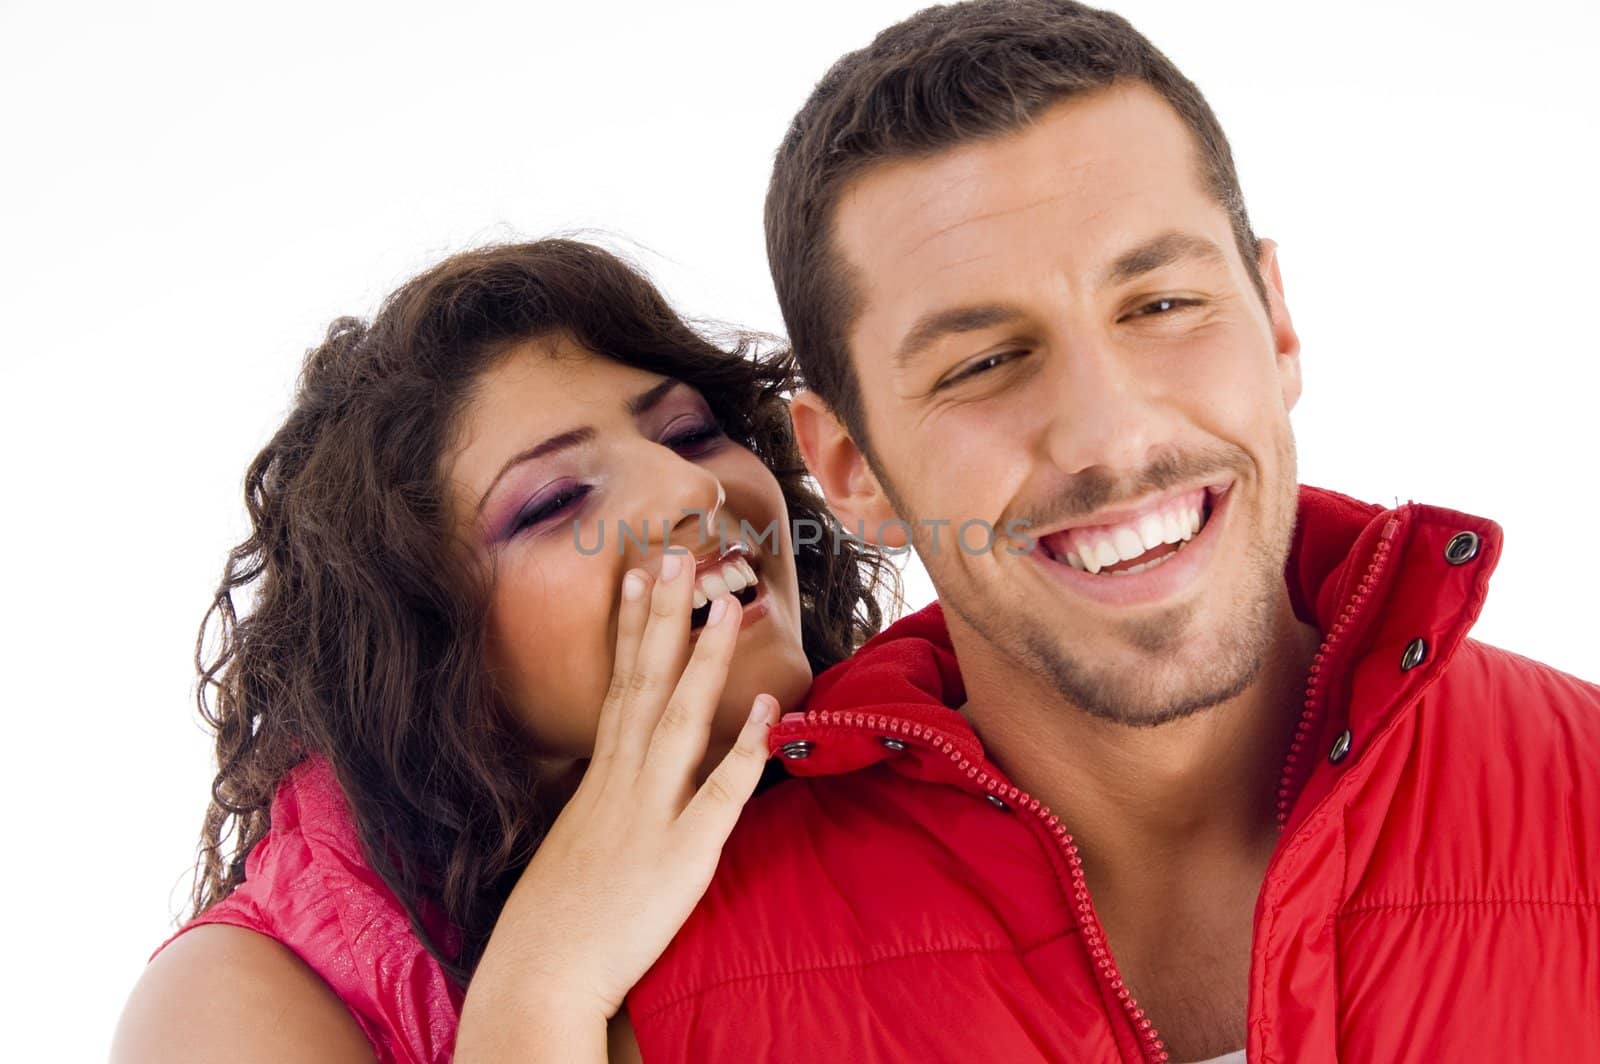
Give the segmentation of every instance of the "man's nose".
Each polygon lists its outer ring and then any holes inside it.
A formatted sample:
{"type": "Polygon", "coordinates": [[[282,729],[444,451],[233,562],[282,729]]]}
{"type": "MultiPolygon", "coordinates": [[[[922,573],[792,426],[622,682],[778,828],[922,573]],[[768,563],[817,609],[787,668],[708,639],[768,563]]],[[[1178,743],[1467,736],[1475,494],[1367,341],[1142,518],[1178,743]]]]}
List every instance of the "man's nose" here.
{"type": "Polygon", "coordinates": [[[1097,468],[1115,475],[1145,469],[1172,442],[1173,414],[1159,399],[1163,389],[1149,375],[1151,367],[1142,367],[1135,356],[1120,350],[1107,338],[1079,339],[1060,357],[1051,360],[1041,404],[1043,450],[1060,473],[1072,476],[1097,468]]]}

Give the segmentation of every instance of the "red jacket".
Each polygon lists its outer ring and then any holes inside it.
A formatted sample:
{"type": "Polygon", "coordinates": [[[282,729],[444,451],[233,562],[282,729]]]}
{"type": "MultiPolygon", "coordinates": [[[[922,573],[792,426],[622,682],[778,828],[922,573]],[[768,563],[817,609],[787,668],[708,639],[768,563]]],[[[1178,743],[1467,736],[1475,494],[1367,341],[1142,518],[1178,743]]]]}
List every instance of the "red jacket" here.
{"type": "MultiPolygon", "coordinates": [[[[1415,504],[1391,511],[1305,488],[1287,580],[1297,612],[1324,634],[1279,790],[1284,830],[1256,902],[1249,994],[1247,1058],[1255,1062],[1600,1061],[1600,688],[1464,637],[1480,610],[1502,538],[1494,522],[1415,504]]],[[[1006,780],[958,712],[965,692],[937,605],[901,621],[818,681],[804,714],[790,714],[772,732],[773,748],[799,776],[754,800],[728,845],[712,888],[676,942],[628,999],[646,1062],[1166,1061],[1158,1031],[1125,989],[1098,923],[1068,826],[1006,780]]]]}

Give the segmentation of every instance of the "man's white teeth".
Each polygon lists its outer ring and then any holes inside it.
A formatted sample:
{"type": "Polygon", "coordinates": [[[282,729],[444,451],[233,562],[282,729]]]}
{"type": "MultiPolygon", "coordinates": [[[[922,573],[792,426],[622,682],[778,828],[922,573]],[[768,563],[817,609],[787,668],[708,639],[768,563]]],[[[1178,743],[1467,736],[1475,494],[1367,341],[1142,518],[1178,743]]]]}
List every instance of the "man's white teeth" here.
{"type": "MultiPolygon", "coordinates": [[[[1075,569],[1096,575],[1121,561],[1130,561],[1164,544],[1177,544],[1181,546],[1197,534],[1203,523],[1204,491],[1196,491],[1145,514],[1130,523],[1109,528],[1071,529],[1066,540],[1070,547],[1065,553],[1065,561],[1075,569]]],[[[1165,561],[1171,554],[1109,575],[1132,575],[1165,561]]]]}
{"type": "Polygon", "coordinates": [[[1142,516],[1137,523],[1137,528],[1144,550],[1150,550],[1162,545],[1167,542],[1168,523],[1162,513],[1156,512],[1142,516]]]}
{"type": "Polygon", "coordinates": [[[721,595],[738,592],[757,583],[757,577],[753,568],[745,559],[736,557],[717,567],[709,568],[697,578],[693,599],[694,608],[704,607],[711,600],[721,595]]]}
{"type": "Polygon", "coordinates": [[[1177,550],[1147,562],[1132,566],[1124,570],[1120,570],[1110,573],[1111,576],[1129,576],[1153,568],[1166,562],[1185,547],[1188,541],[1183,541],[1178,544],[1177,550]]]}
{"type": "MultiPolygon", "coordinates": [[[[1107,574],[1114,576],[1122,576],[1135,574],[1162,564],[1186,546],[1188,539],[1179,540],[1177,550],[1156,559],[1107,574]]],[[[1069,551],[1066,556],[1068,564],[1081,571],[1086,570],[1092,574],[1096,574],[1123,558],[1113,556],[1110,561],[1102,563],[1099,559],[1102,555],[1097,555],[1093,564],[1086,566],[1077,554],[1069,551]]]]}

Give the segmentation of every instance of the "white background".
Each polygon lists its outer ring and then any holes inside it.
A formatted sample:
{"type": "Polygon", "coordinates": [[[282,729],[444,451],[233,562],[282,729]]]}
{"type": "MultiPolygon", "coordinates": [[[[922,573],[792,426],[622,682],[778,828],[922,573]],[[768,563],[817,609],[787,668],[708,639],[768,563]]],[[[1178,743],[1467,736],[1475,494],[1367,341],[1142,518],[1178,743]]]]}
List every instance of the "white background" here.
{"type": "MultiPolygon", "coordinates": [[[[192,702],[192,639],[228,548],[244,533],[241,472],[284,412],[301,355],[336,314],[369,312],[385,291],[446,253],[489,239],[596,230],[643,262],[685,311],[779,331],[762,248],[760,210],[771,154],[793,111],[832,59],[915,7],[905,3],[561,4],[93,5],[0,1],[0,341],[3,345],[4,585],[3,850],[5,1056],[18,1061],[102,1059],[122,998],[182,904],[211,768],[192,702]]],[[[1411,498],[1478,512],[1503,522],[1508,544],[1478,636],[1598,678],[1595,473],[1597,345],[1595,5],[1573,1],[1303,4],[1143,0],[1118,5],[1206,91],[1232,139],[1257,230],[1280,240],[1289,302],[1304,343],[1306,395],[1295,416],[1304,480],[1388,503],[1411,498]]]]}

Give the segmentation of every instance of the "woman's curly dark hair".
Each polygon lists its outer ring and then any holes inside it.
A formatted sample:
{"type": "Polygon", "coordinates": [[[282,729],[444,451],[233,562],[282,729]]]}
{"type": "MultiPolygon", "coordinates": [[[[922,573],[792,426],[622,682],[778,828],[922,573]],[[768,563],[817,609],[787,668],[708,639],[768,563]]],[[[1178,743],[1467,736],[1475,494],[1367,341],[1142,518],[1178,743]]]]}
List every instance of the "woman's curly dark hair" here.
{"type": "MultiPolygon", "coordinates": [[[[791,520],[837,527],[807,478],[789,427],[785,398],[798,383],[789,353],[750,334],[735,334],[724,348],[684,322],[643,275],[609,252],[581,242],[554,239],[489,247],[455,255],[393,292],[370,323],[341,317],[306,357],[289,417],[247,468],[244,486],[252,533],[232,550],[196,646],[199,711],[215,731],[218,769],[203,827],[192,906],[198,915],[243,882],[246,857],[268,828],[270,804],[281,778],[309,754],[326,757],[349,801],[366,858],[403,904],[420,939],[459,984],[466,985],[510,891],[558,810],[541,808],[527,750],[485,670],[488,589],[450,532],[443,462],[476,377],[516,344],[558,335],[627,365],[683,380],[700,391],[730,437],[758,454],[780,482],[791,520]],[[428,929],[441,909],[451,928],[449,947],[428,929]],[[233,597],[243,591],[254,599],[242,614],[233,597]]],[[[880,555],[844,535],[796,545],[805,652],[817,672],[847,657],[883,620],[878,595],[897,593],[896,576],[880,555]]]]}

